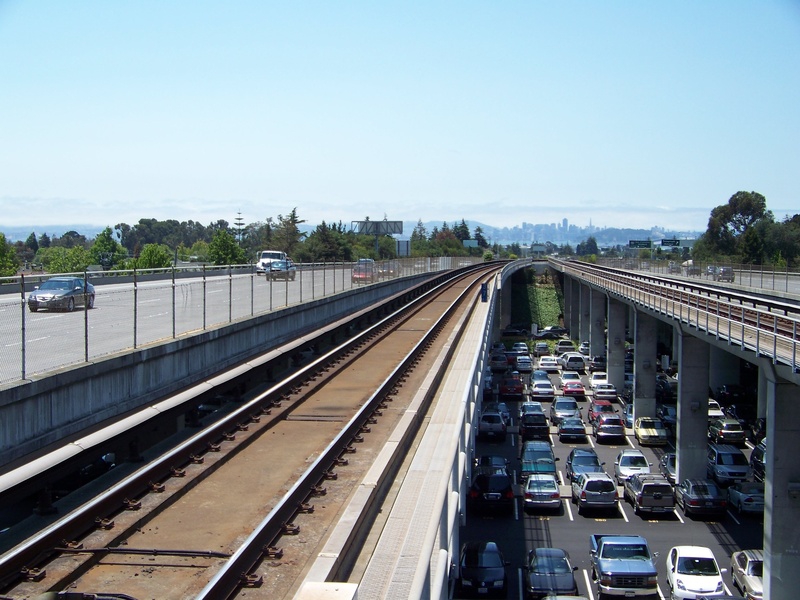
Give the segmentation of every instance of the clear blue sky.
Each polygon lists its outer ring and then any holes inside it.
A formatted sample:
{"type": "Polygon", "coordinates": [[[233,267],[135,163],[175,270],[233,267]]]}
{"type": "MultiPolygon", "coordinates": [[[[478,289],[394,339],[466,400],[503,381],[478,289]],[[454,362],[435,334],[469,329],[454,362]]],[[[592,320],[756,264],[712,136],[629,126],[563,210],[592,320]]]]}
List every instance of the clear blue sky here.
{"type": "Polygon", "coordinates": [[[578,225],[705,230],[710,210],[740,190],[761,192],[778,218],[800,211],[800,0],[636,2],[632,1],[270,2],[0,0],[0,226],[135,223],[141,218],[234,222],[238,212],[247,224],[296,210],[309,224],[370,219],[482,222],[497,227],[568,220],[578,225]]]}

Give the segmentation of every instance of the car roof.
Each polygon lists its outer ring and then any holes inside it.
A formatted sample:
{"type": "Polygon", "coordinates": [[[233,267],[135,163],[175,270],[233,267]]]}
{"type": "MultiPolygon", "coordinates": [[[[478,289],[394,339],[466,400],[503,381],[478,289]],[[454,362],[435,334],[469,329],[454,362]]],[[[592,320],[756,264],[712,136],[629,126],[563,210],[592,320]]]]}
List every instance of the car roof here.
{"type": "Polygon", "coordinates": [[[763,561],[764,557],[764,553],[762,549],[745,549],[735,553],[736,554],[744,554],[748,559],[753,560],[763,561]]]}
{"type": "Polygon", "coordinates": [[[626,448],[628,449],[623,449],[620,451],[618,456],[629,455],[643,456],[643,454],[641,450],[633,448],[626,448]]]}
{"type": "Polygon", "coordinates": [[[710,558],[714,558],[713,552],[707,547],[687,545],[683,546],[677,546],[673,547],[673,550],[677,550],[679,555],[684,556],[688,556],[710,558]]]}
{"type": "Polygon", "coordinates": [[[570,454],[574,456],[583,455],[591,455],[598,456],[595,450],[587,448],[573,448],[570,453],[570,454]]]}
{"type": "Polygon", "coordinates": [[[604,472],[585,472],[580,474],[580,477],[587,479],[600,479],[614,481],[611,476],[604,472]]]}

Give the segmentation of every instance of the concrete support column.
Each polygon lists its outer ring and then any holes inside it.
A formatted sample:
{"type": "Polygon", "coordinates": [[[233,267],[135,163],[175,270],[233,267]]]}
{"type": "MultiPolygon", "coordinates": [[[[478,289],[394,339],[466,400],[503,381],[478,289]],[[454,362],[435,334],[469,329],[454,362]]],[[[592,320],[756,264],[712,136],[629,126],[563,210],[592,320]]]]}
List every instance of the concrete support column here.
{"type": "Polygon", "coordinates": [[[581,319],[580,314],[581,310],[581,285],[579,281],[573,280],[571,288],[570,321],[570,339],[576,339],[580,333],[580,323],[581,319]]]}
{"type": "Polygon", "coordinates": [[[634,377],[634,418],[647,416],[651,417],[655,416],[656,405],[655,394],[655,377],[657,362],[657,319],[638,309],[635,313],[635,328],[634,377]]]}
{"type": "Polygon", "coordinates": [[[769,385],[767,413],[769,415],[767,425],[767,448],[764,524],[764,598],[795,598],[800,587],[800,528],[796,527],[800,519],[800,454],[796,450],[800,432],[800,412],[796,409],[798,394],[796,385],[781,380],[769,385]]]}
{"type": "Polygon", "coordinates": [[[706,466],[707,458],[708,404],[709,348],[706,342],[687,333],[680,333],[678,349],[678,368],[679,372],[678,389],[676,446],[677,450],[677,480],[682,481],[687,478],[705,478],[707,471],[706,466]]]}
{"type": "Polygon", "coordinates": [[[758,375],[757,404],[757,418],[765,418],[767,415],[767,407],[768,403],[767,401],[769,385],[764,364],[759,364],[758,375]]]}
{"type": "Polygon", "coordinates": [[[587,341],[590,339],[591,311],[591,304],[590,300],[591,294],[591,288],[586,285],[580,285],[580,326],[578,338],[579,342],[587,341]]]}
{"type": "Polygon", "coordinates": [[[572,285],[578,285],[578,283],[568,276],[564,275],[563,284],[564,319],[564,327],[571,330],[573,325],[571,321],[572,297],[572,285]]]}
{"type": "Polygon", "coordinates": [[[606,353],[605,342],[605,331],[607,298],[605,294],[590,287],[590,332],[589,336],[591,356],[602,355],[606,353]]]}
{"type": "Polygon", "coordinates": [[[741,361],[738,355],[712,345],[710,351],[710,389],[715,395],[720,387],[725,384],[740,384],[741,361]]]}
{"type": "Polygon", "coordinates": [[[607,353],[607,367],[608,381],[616,387],[619,392],[623,391],[624,385],[625,336],[625,331],[627,315],[627,306],[622,302],[609,298],[608,305],[608,330],[607,353]]]}

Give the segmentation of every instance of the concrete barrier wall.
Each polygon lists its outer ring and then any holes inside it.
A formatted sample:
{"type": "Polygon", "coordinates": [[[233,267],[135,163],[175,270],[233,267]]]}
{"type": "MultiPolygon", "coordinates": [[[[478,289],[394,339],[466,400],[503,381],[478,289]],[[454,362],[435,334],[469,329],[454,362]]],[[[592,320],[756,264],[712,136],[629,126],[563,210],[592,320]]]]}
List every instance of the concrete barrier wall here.
{"type": "Polygon", "coordinates": [[[118,355],[96,362],[65,370],[3,390],[0,396],[0,467],[115,416],[146,406],[157,399],[208,378],[221,371],[346,316],[431,278],[430,273],[364,287],[238,322],[192,336],[118,355]]]}

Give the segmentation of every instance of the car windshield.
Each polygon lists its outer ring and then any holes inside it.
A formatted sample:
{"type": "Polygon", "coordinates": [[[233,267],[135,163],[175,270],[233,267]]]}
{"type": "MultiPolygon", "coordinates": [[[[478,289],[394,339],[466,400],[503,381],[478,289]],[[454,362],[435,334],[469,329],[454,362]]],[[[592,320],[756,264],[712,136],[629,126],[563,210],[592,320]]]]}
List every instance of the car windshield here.
{"type": "Polygon", "coordinates": [[[555,481],[551,479],[528,479],[527,484],[527,490],[548,491],[555,491],[557,488],[555,481]]]}
{"type": "Polygon", "coordinates": [[[562,426],[566,428],[570,428],[575,427],[583,428],[583,423],[580,419],[574,418],[567,418],[562,421],[562,426]]]}
{"type": "Polygon", "coordinates": [[[719,492],[715,485],[707,482],[705,483],[695,484],[692,488],[693,493],[699,495],[718,496],[719,492]]]}
{"type": "Polygon", "coordinates": [[[599,465],[599,461],[597,456],[591,455],[578,455],[573,458],[572,465],[599,465]]]}
{"type": "Polygon", "coordinates": [[[585,487],[587,491],[594,492],[615,492],[616,488],[615,484],[610,480],[604,480],[592,480],[588,481],[585,487]]]}
{"type": "Polygon", "coordinates": [[[703,557],[683,557],[679,559],[677,567],[678,573],[690,575],[718,575],[719,571],[713,558],[703,557]]]}
{"type": "Polygon", "coordinates": [[[628,456],[626,457],[622,457],[619,464],[634,467],[647,467],[647,460],[642,456],[628,456]]]}
{"type": "Polygon", "coordinates": [[[569,564],[565,557],[545,556],[535,556],[531,561],[530,568],[532,572],[541,573],[553,573],[557,574],[570,573],[571,569],[569,564]]]}
{"type": "Polygon", "coordinates": [[[759,495],[764,493],[764,488],[762,484],[754,482],[744,482],[739,485],[739,489],[743,494],[754,495],[759,495]]]}
{"type": "Polygon", "coordinates": [[[660,428],[661,426],[661,422],[653,419],[642,419],[641,423],[641,427],[646,428],[660,428]]]}
{"type": "Polygon", "coordinates": [[[466,552],[462,561],[462,566],[467,567],[473,567],[496,568],[503,567],[503,562],[499,554],[495,553],[482,553],[476,550],[466,552]]]}
{"type": "Polygon", "coordinates": [[[763,561],[750,561],[748,568],[748,574],[759,577],[763,576],[763,561]]]}
{"type": "Polygon", "coordinates": [[[646,560],[650,559],[650,554],[647,547],[640,544],[614,544],[609,546],[605,554],[605,558],[634,559],[646,560]]]}
{"type": "Polygon", "coordinates": [[[39,289],[46,290],[68,290],[72,289],[73,282],[69,280],[48,280],[41,285],[39,289]]]}
{"type": "Polygon", "coordinates": [[[746,456],[741,453],[733,453],[729,454],[723,453],[719,453],[717,460],[717,464],[733,466],[747,466],[748,462],[746,456]]]}
{"type": "Polygon", "coordinates": [[[555,407],[556,410],[570,411],[574,411],[578,409],[578,404],[574,401],[565,401],[561,400],[556,402],[555,407]]]}

